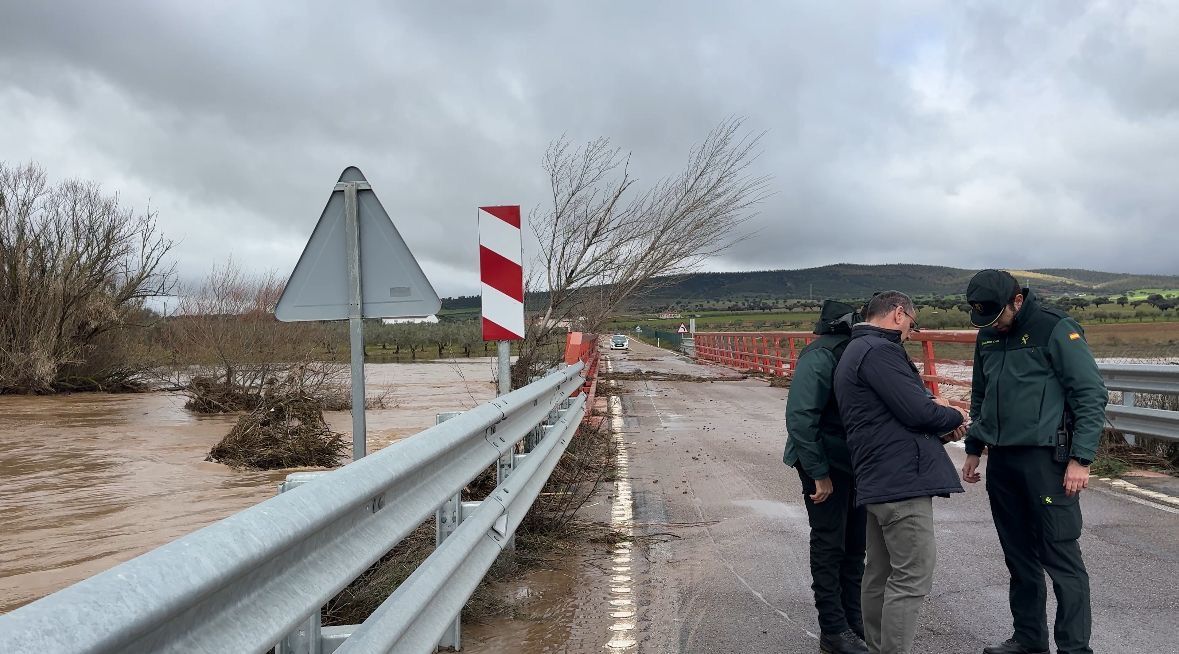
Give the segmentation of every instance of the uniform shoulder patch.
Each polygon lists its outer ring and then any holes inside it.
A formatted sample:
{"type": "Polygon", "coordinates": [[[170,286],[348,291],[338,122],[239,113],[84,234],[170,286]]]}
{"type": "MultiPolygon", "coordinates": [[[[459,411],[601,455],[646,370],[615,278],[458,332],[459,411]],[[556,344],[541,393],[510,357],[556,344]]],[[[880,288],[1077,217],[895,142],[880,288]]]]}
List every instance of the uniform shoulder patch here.
{"type": "Polygon", "coordinates": [[[1073,341],[1081,339],[1080,333],[1076,332],[1070,332],[1068,335],[1069,340],[1073,340],[1073,341]]]}

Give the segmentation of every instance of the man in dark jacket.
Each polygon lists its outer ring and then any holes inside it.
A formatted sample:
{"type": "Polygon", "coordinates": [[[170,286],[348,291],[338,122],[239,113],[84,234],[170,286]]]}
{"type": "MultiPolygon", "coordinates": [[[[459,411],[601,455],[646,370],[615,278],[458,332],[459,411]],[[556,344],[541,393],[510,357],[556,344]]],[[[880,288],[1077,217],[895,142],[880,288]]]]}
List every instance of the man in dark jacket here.
{"type": "Polygon", "coordinates": [[[823,305],[814,333],[819,336],[799,354],[793,373],[785,413],[788,435],[783,461],[796,468],[801,481],[810,529],[810,562],[815,600],[820,626],[820,651],[826,654],[867,654],[863,639],[860,590],[864,569],[865,535],[865,510],[856,506],[850,456],[833,389],[833,378],[836,365],[850,338],[851,328],[861,318],[852,306],[827,299],[823,305]]]}
{"type": "Polygon", "coordinates": [[[895,290],[874,295],[865,312],[866,322],[853,327],[852,338],[838,364],[835,376],[835,392],[851,455],[856,485],[856,504],[867,506],[866,543],[867,564],[861,591],[866,643],[872,654],[904,654],[911,651],[921,604],[931,588],[936,555],[931,498],[962,491],[956,471],[944,449],[944,442],[960,438],[967,413],[934,399],[924,386],[918,372],[902,345],[916,327],[915,307],[908,296],[895,290]]]}
{"type": "Polygon", "coordinates": [[[980,329],[976,342],[970,413],[974,421],[968,432],[962,478],[972,484],[982,479],[977,470],[984,446],[988,447],[988,479],[986,485],[994,521],[1010,576],[1009,598],[1015,632],[1009,641],[983,649],[986,654],[1048,654],[1045,572],[1051,577],[1057,601],[1054,635],[1059,654],[1090,654],[1091,616],[1089,580],[1078,541],[1083,526],[1079,495],[1087,486],[1090,468],[1104,425],[1108,393],[1080,326],[1063,312],[1043,306],[1029,288],[1021,287],[1009,272],[991,269],[978,272],[966,288],[972,323],[980,329]]]}

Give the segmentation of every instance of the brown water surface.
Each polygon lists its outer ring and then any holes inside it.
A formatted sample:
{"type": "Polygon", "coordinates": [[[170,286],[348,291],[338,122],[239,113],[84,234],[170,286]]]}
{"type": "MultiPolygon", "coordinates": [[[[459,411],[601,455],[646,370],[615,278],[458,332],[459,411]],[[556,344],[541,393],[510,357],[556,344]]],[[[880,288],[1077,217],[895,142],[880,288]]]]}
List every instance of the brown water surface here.
{"type": "MultiPolygon", "coordinates": [[[[197,416],[184,409],[184,397],[171,393],[117,394],[88,393],[58,396],[0,396],[0,612],[7,612],[273,496],[288,470],[263,472],[237,471],[203,460],[210,448],[232,428],[237,416],[197,416]]],[[[368,411],[368,447],[370,452],[433,425],[436,412],[468,409],[494,396],[490,363],[486,358],[413,364],[370,364],[365,368],[370,396],[388,390],[389,409],[368,411]]],[[[349,412],[331,412],[326,417],[335,430],[348,434],[352,430],[349,412]]]]}

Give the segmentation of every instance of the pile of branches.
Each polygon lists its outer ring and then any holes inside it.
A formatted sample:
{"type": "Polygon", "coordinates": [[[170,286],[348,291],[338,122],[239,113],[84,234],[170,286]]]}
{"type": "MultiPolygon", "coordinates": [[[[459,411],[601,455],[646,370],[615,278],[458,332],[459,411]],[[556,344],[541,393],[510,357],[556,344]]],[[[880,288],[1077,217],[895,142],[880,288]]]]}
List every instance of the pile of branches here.
{"type": "Polygon", "coordinates": [[[332,431],[323,416],[322,403],[299,384],[296,376],[291,375],[282,383],[270,384],[253,410],[241,417],[231,432],[211,450],[206,460],[218,462],[241,468],[268,469],[299,467],[336,467],[349,446],[343,435],[332,431]]]}

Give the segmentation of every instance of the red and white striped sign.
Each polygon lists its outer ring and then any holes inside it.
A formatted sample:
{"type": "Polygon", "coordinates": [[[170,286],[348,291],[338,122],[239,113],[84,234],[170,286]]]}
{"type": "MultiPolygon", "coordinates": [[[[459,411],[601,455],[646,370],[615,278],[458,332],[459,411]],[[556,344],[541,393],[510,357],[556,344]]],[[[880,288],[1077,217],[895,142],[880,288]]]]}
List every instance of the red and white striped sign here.
{"type": "Polygon", "coordinates": [[[524,338],[524,292],[522,262],[521,220],[520,206],[479,207],[480,272],[482,287],[482,331],[484,340],[520,340],[524,338]]]}

